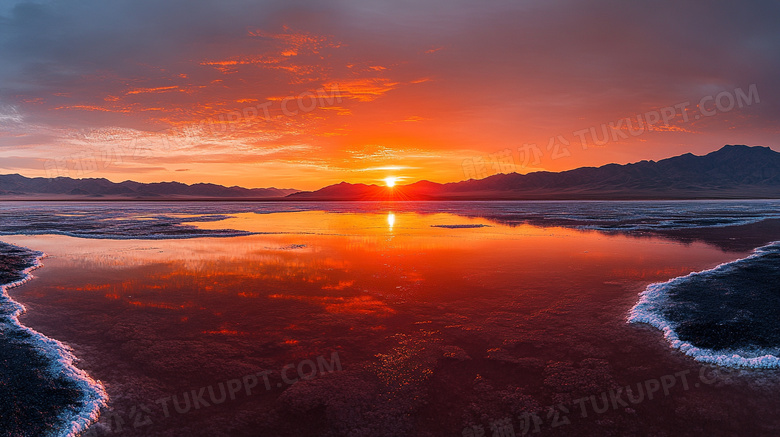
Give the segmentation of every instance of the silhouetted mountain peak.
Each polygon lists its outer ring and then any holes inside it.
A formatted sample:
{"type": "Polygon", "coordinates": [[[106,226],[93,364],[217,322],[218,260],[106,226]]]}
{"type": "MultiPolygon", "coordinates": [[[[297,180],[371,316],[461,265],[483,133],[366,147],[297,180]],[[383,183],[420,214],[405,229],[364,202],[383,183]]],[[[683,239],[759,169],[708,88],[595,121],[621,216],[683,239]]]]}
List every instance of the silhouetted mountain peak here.
{"type": "Polygon", "coordinates": [[[198,183],[191,185],[178,182],[142,183],[131,181],[115,183],[103,178],[72,179],[67,177],[48,178],[29,178],[16,174],[0,175],[0,193],[6,195],[56,198],[57,196],[91,198],[96,197],[123,198],[171,198],[175,197],[190,198],[279,198],[298,191],[285,189],[267,188],[249,189],[236,186],[227,187],[210,183],[198,183]]]}
{"type": "Polygon", "coordinates": [[[624,165],[608,164],[598,167],[583,167],[558,173],[543,171],[522,175],[517,173],[497,174],[478,180],[471,179],[457,183],[437,184],[427,181],[397,186],[392,191],[386,187],[345,184],[334,185],[312,192],[300,192],[287,197],[293,199],[330,200],[363,200],[386,199],[392,200],[459,199],[487,200],[512,199],[644,199],[699,198],[780,198],[780,154],[767,147],[753,147],[742,145],[727,145],[718,150],[702,156],[687,153],[658,161],[646,160],[624,165]]]}

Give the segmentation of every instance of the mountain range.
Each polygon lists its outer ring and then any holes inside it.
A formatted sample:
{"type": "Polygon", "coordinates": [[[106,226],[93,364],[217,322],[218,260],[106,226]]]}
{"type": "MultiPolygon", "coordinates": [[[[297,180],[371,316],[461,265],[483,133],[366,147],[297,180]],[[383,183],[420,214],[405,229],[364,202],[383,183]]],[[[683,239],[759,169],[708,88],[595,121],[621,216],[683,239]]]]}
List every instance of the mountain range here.
{"type": "Polygon", "coordinates": [[[117,183],[101,178],[74,179],[66,177],[48,178],[29,178],[16,174],[0,175],[0,198],[67,199],[196,199],[259,199],[280,198],[298,191],[293,189],[261,188],[250,189],[236,186],[230,187],[207,183],[201,183],[189,185],[177,182],[143,183],[128,181],[117,183]]]}
{"type": "Polygon", "coordinates": [[[315,201],[378,200],[577,200],[659,199],[756,198],[780,198],[780,154],[767,147],[738,145],[728,145],[701,157],[690,153],[657,161],[646,160],[625,165],[609,164],[598,167],[584,167],[562,172],[545,172],[498,174],[482,179],[442,184],[426,181],[392,187],[341,182],[315,191],[300,191],[292,189],[228,187],[205,183],[189,185],[177,182],[143,183],[128,181],[117,183],[105,179],[29,178],[17,174],[0,175],[0,199],[81,199],[85,200],[132,199],[150,200],[157,199],[219,199],[315,201]]]}
{"type": "Polygon", "coordinates": [[[285,199],[306,200],[550,200],[685,199],[714,198],[780,198],[780,154],[767,147],[736,145],[729,145],[703,156],[688,153],[659,161],[643,161],[624,165],[610,164],[599,167],[584,167],[562,172],[545,172],[497,174],[483,179],[441,184],[426,181],[390,188],[385,186],[343,183],[329,186],[313,192],[300,192],[289,195],[285,199]]]}

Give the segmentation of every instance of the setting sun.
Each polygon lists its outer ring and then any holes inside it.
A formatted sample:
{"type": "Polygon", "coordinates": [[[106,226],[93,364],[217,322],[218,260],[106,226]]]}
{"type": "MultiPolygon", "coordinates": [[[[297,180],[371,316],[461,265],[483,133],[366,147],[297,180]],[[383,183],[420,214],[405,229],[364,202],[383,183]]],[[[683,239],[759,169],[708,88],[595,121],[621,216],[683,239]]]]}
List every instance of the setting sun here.
{"type": "Polygon", "coordinates": [[[398,178],[396,177],[386,177],[385,180],[386,185],[389,187],[394,187],[398,178]]]}

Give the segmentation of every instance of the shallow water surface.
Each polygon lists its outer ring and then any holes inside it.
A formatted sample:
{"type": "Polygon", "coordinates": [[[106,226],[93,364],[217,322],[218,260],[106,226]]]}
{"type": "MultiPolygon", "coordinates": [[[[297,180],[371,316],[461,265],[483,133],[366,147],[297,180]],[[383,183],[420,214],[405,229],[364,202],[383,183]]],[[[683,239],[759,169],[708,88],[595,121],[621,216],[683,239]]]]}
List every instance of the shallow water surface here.
{"type": "MultiPolygon", "coordinates": [[[[70,345],[81,360],[77,365],[105,385],[110,405],[90,432],[96,435],[374,435],[477,435],[481,426],[488,436],[508,418],[517,435],[537,429],[544,435],[727,435],[744,431],[768,435],[780,425],[771,413],[777,406],[775,373],[742,371],[709,378],[711,371],[667,346],[658,330],[625,321],[644,287],[747,256],[749,251],[733,252],[702,242],[683,242],[647,233],[630,234],[503,221],[478,210],[458,214],[426,205],[423,211],[381,206],[328,210],[285,208],[259,213],[244,205],[201,220],[204,211],[175,210],[175,226],[186,226],[195,238],[155,239],[88,239],[62,235],[10,235],[2,240],[46,252],[45,267],[35,272],[36,279],[10,294],[28,308],[21,322],[70,345]],[[609,401],[620,387],[632,387],[633,400],[609,401]],[[665,382],[658,392],[647,380],[665,382]],[[228,230],[230,237],[203,237],[228,230]]],[[[174,221],[171,207],[138,215],[144,220],[174,221]]]]}

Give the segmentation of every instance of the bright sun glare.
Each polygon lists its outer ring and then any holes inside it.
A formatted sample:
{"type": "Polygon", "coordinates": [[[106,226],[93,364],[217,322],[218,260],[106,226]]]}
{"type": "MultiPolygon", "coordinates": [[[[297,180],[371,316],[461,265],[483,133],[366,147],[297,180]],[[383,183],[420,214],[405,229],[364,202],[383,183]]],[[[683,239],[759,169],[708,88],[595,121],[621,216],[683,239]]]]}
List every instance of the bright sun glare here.
{"type": "Polygon", "coordinates": [[[386,179],[385,177],[385,182],[388,187],[392,187],[396,184],[397,178],[395,177],[387,177],[386,179]]]}

